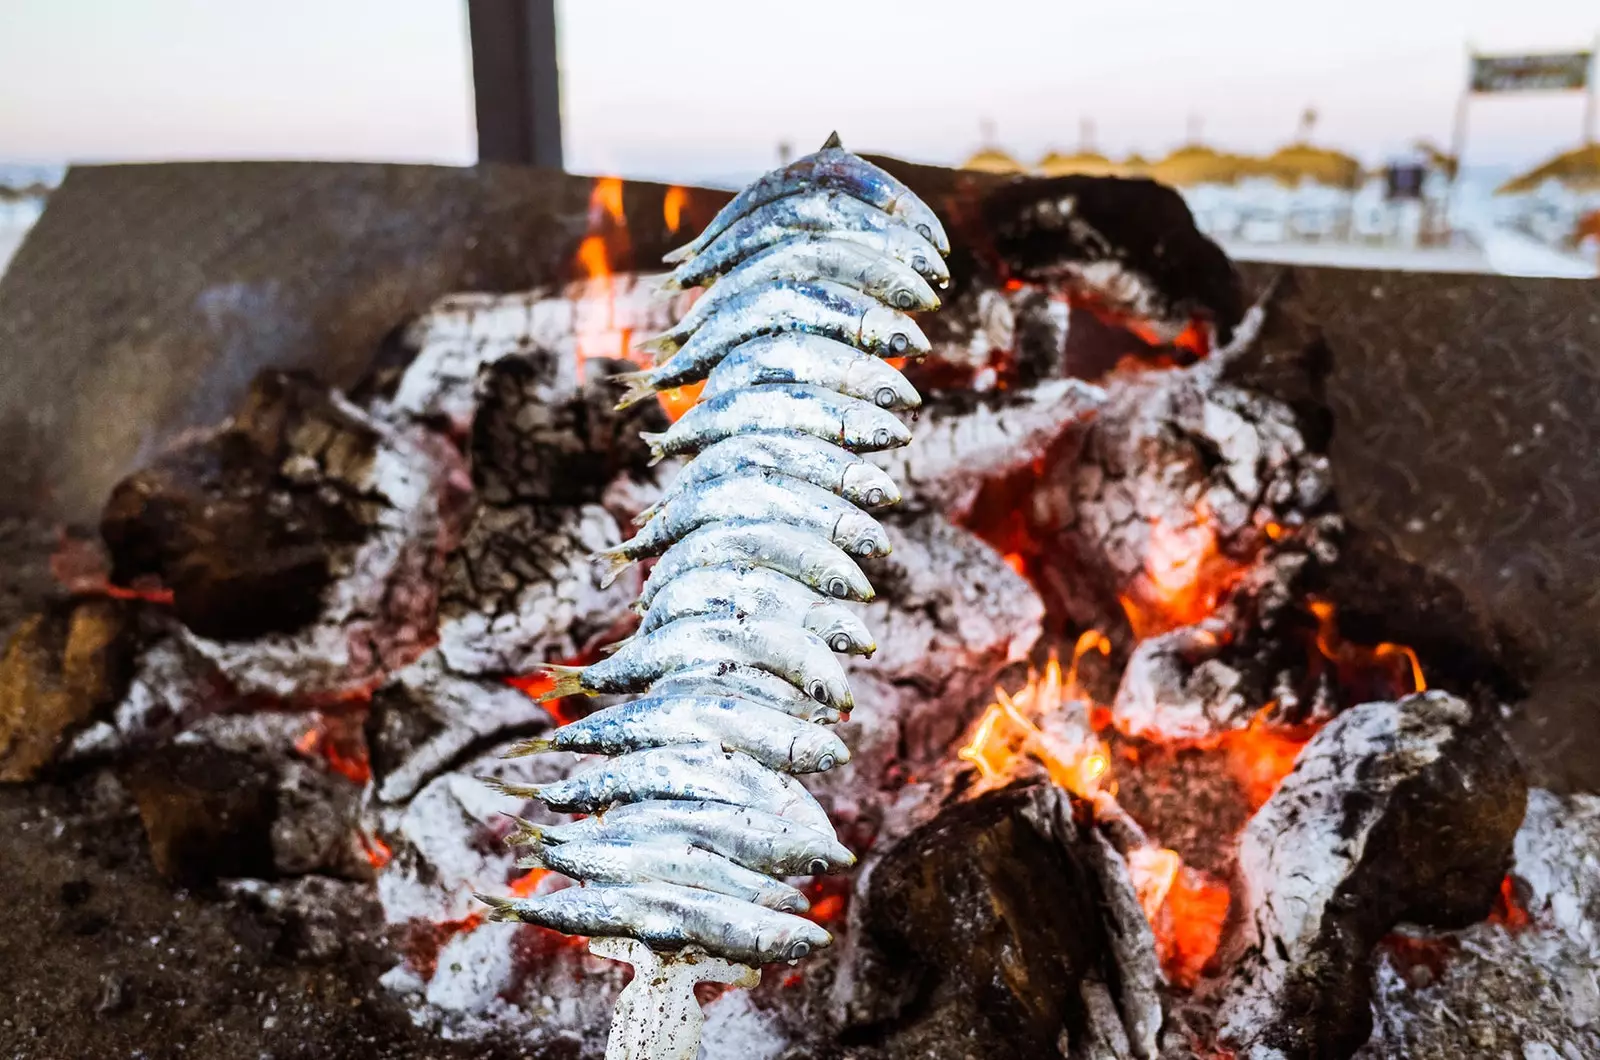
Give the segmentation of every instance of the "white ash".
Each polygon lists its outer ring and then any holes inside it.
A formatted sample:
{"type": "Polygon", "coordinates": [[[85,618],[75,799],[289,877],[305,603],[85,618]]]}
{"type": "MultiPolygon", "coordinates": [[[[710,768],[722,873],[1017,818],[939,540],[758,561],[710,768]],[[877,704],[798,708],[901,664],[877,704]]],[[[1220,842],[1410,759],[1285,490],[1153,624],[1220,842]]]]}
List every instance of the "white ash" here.
{"type": "Polygon", "coordinates": [[[181,637],[162,637],[139,654],[127,693],[115,706],[109,719],[96,721],[77,733],[60,753],[62,762],[115,757],[158,744],[213,710],[226,706],[226,697],[220,695],[210,678],[215,674],[210,664],[185,647],[181,637]]]}
{"type": "Polygon", "coordinates": [[[396,673],[387,689],[404,697],[405,708],[424,712],[433,730],[421,743],[409,749],[403,760],[377,779],[377,798],[383,803],[394,803],[409,798],[428,780],[438,774],[473,744],[502,732],[549,726],[551,719],[547,710],[527,695],[497,680],[475,680],[449,670],[439,651],[430,651],[415,663],[396,673]]]}
{"type": "Polygon", "coordinates": [[[1052,379],[1020,391],[998,391],[982,396],[963,394],[929,406],[922,416],[909,446],[869,456],[901,486],[907,508],[930,508],[958,521],[968,513],[983,483],[1026,467],[1043,457],[1049,446],[1069,428],[1093,415],[1106,396],[1099,388],[1075,379],[1052,379]]]}
{"type": "Polygon", "coordinates": [[[536,350],[558,353],[575,390],[583,357],[596,355],[604,338],[612,336],[604,355],[622,357],[630,336],[645,337],[668,328],[688,310],[688,297],[658,298],[651,278],[625,274],[601,280],[580,281],[559,290],[543,289],[507,294],[458,293],[439,300],[406,328],[404,344],[417,352],[386,409],[390,414],[425,419],[441,418],[463,432],[470,426],[476,407],[476,382],[481,368],[511,354],[536,350]],[[581,348],[586,338],[595,348],[581,348]]]}
{"type": "MultiPolygon", "coordinates": [[[[1217,1015],[1221,1039],[1247,1043],[1277,1025],[1291,979],[1312,969],[1326,956],[1319,952],[1330,918],[1340,914],[1334,900],[1363,858],[1370,834],[1389,812],[1391,799],[1400,785],[1440,759],[1472,714],[1468,704],[1443,692],[1430,692],[1408,697],[1399,703],[1368,703],[1351,709],[1322,729],[1302,751],[1292,773],[1249,823],[1239,841],[1238,861],[1244,914],[1237,945],[1243,950],[1217,1015]]],[[[1275,1051],[1257,1049],[1245,1055],[1271,1057],[1275,1051]]]]}
{"type": "Polygon", "coordinates": [[[777,1060],[786,1053],[791,1044],[791,1037],[775,1018],[757,1007],[751,1000],[749,992],[744,990],[728,990],[704,1006],[706,1020],[703,1033],[700,1060],[777,1060]]]}
{"type": "Polygon", "coordinates": [[[1240,724],[1250,716],[1251,704],[1241,692],[1242,673],[1218,658],[1227,629],[1221,622],[1210,620],[1201,624],[1184,627],[1143,640],[1136,645],[1125,668],[1112,706],[1118,729],[1130,735],[1167,741],[1197,741],[1240,724]]]}
{"type": "Polygon", "coordinates": [[[272,882],[250,878],[222,880],[218,884],[222,892],[248,905],[284,930],[296,957],[313,961],[328,961],[350,950],[353,945],[368,943],[369,935],[356,912],[372,906],[370,886],[367,882],[339,880],[320,875],[307,875],[292,879],[272,882]]]}
{"type": "Polygon", "coordinates": [[[1406,933],[1448,948],[1438,977],[1426,966],[1406,966],[1388,950],[1377,968],[1373,1036],[1357,1056],[1363,1060],[1395,1060],[1416,1056],[1512,1055],[1539,1060],[1579,1060],[1600,1055],[1600,797],[1589,795],[1560,796],[1537,788],[1530,791],[1526,817],[1516,837],[1513,871],[1531,923],[1518,929],[1490,921],[1459,932],[1432,934],[1409,928],[1406,933]]]}
{"type": "Polygon", "coordinates": [[[616,520],[602,506],[591,504],[577,507],[481,506],[449,563],[440,606],[439,650],[447,666],[456,673],[515,675],[529,672],[546,660],[572,657],[613,624],[637,594],[641,576],[635,569],[608,588],[599,589],[592,555],[623,540],[616,520]]]}
{"type": "Polygon", "coordinates": [[[210,660],[238,690],[284,697],[339,693],[369,688],[388,671],[404,665],[421,653],[434,626],[441,557],[454,545],[456,500],[468,483],[461,455],[439,436],[421,428],[395,428],[365,415],[336,396],[344,414],[382,439],[362,480],[346,484],[367,499],[371,515],[367,537],[343,562],[323,594],[319,615],[307,628],[291,633],[274,633],[246,641],[219,641],[184,631],[188,645],[210,660]]]}

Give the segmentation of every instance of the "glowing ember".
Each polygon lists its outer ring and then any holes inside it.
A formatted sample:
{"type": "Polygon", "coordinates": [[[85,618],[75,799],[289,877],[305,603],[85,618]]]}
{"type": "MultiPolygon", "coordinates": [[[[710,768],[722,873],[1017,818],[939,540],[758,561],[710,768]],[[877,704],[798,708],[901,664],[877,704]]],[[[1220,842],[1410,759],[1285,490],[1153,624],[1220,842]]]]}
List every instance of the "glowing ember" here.
{"type": "Polygon", "coordinates": [[[365,855],[374,869],[381,869],[387,865],[393,856],[392,848],[380,837],[376,835],[369,836],[363,832],[358,832],[357,837],[365,855]]]}
{"type": "Polygon", "coordinates": [[[975,765],[983,782],[1004,782],[1028,758],[1043,766],[1053,783],[1082,797],[1089,797],[1103,786],[1109,767],[1109,754],[1105,744],[1094,734],[1089,724],[1087,703],[1067,697],[1058,660],[1052,655],[1042,676],[1031,672],[1025,687],[1013,696],[996,687],[996,701],[985,710],[966,745],[958,750],[958,757],[975,765]],[[1077,719],[1065,713],[1070,706],[1077,719]],[[1040,719],[1048,727],[1044,728],[1033,719],[1040,719]]]}
{"type": "Polygon", "coordinates": [[[1076,641],[1066,678],[1066,697],[1075,700],[1087,700],[1087,696],[1082,692],[1079,675],[1081,660],[1091,651],[1097,651],[1103,656],[1109,656],[1112,647],[1110,641],[1098,630],[1091,629],[1083,632],[1076,641]]]}
{"type": "Polygon", "coordinates": [[[1185,866],[1176,851],[1149,846],[1131,851],[1127,859],[1131,877],[1142,908],[1151,925],[1164,972],[1173,986],[1190,990],[1217,949],[1230,902],[1229,890],[1203,873],[1185,866]]]}
{"type": "Polygon", "coordinates": [[[676,234],[681,226],[683,219],[683,211],[688,199],[686,188],[674,185],[666,191],[663,201],[663,219],[669,233],[676,234]]]}
{"type": "Polygon", "coordinates": [[[1501,925],[1512,931],[1523,929],[1531,923],[1531,917],[1517,893],[1516,879],[1508,874],[1502,881],[1494,907],[1489,917],[1489,922],[1501,925]]]}
{"type": "Polygon", "coordinates": [[[1228,756],[1229,767],[1245,794],[1253,811],[1264,805],[1292,769],[1300,751],[1314,734],[1314,728],[1285,729],[1272,727],[1266,720],[1277,705],[1274,701],[1258,711],[1246,728],[1224,734],[1219,741],[1228,756]]]}
{"type": "Polygon", "coordinates": [[[1015,552],[1006,553],[1003,558],[1007,565],[1009,566],[1020,575],[1027,577],[1027,572],[1026,561],[1022,554],[1015,552]]]}
{"type": "Polygon", "coordinates": [[[1214,614],[1219,600],[1245,569],[1221,554],[1209,510],[1203,505],[1197,507],[1191,520],[1177,526],[1159,519],[1150,524],[1143,575],[1120,600],[1136,638],[1141,640],[1185,626],[1193,625],[1214,614]]]}
{"type": "Polygon", "coordinates": [[[1375,671],[1388,677],[1393,690],[1397,693],[1406,691],[1417,692],[1425,691],[1428,687],[1418,657],[1410,647],[1387,642],[1371,646],[1353,644],[1346,641],[1339,634],[1335,606],[1329,601],[1313,598],[1307,604],[1318,624],[1315,640],[1317,651],[1334,666],[1342,683],[1360,685],[1365,683],[1362,679],[1375,671]]]}
{"type": "MultiPolygon", "coordinates": [[[[503,678],[505,684],[523,693],[536,702],[554,687],[554,679],[544,672],[503,678]]],[[[546,710],[557,725],[565,725],[584,716],[570,709],[568,698],[542,701],[541,706],[546,710]]],[[[578,657],[571,659],[555,660],[560,665],[584,665],[593,660],[586,657],[578,657]]],[[[568,697],[572,699],[581,699],[585,697],[568,697]]]]}
{"type": "Polygon", "coordinates": [[[294,741],[296,750],[307,757],[321,756],[334,771],[355,783],[366,784],[371,778],[371,769],[360,718],[343,715],[318,715],[315,724],[294,741]]]}

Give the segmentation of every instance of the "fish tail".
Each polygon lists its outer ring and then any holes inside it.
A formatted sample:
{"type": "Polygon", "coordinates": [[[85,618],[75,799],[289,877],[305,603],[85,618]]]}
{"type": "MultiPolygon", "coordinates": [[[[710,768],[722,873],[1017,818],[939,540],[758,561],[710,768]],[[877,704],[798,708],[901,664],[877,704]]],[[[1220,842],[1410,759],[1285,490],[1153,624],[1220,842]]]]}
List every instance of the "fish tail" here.
{"type": "Polygon", "coordinates": [[[516,910],[515,900],[509,898],[487,895],[474,892],[474,898],[490,907],[490,911],[486,915],[487,920],[495,922],[516,922],[522,920],[516,910]]]}
{"type": "Polygon", "coordinates": [[[652,378],[653,373],[648,370],[621,373],[611,378],[625,385],[627,389],[621,396],[614,407],[618,410],[627,408],[658,393],[652,378]]]}
{"type": "Polygon", "coordinates": [[[642,340],[634,344],[633,349],[641,351],[646,351],[658,355],[663,352],[675,352],[682,344],[669,332],[664,332],[649,339],[642,340]]]}
{"type": "Polygon", "coordinates": [[[672,300],[683,292],[678,286],[670,273],[643,279],[639,282],[647,288],[649,300],[658,303],[672,300]]]}
{"type": "Polygon", "coordinates": [[[598,649],[599,654],[603,656],[610,656],[631,642],[634,638],[630,636],[613,643],[603,646],[598,649]]]}
{"type": "Polygon", "coordinates": [[[548,841],[548,837],[544,828],[521,818],[514,818],[515,826],[511,833],[505,839],[506,844],[512,846],[522,846],[543,847],[548,841]]]}
{"type": "Polygon", "coordinates": [[[538,798],[541,789],[537,786],[521,785],[510,783],[497,778],[485,776],[476,777],[480,782],[504,795],[512,797],[525,799],[538,798]]]}
{"type": "Polygon", "coordinates": [[[685,261],[694,255],[697,250],[696,241],[692,241],[665,253],[661,259],[668,264],[675,264],[685,261]]]}
{"type": "Polygon", "coordinates": [[[547,738],[534,738],[516,742],[505,754],[505,757],[524,757],[547,752],[554,749],[554,741],[547,738]]]}
{"type": "Polygon", "coordinates": [[[600,565],[600,578],[599,587],[603,589],[613,584],[623,571],[635,562],[635,558],[630,556],[620,547],[605,550],[595,554],[594,558],[600,565]]]}
{"type": "Polygon", "coordinates": [[[665,450],[667,439],[667,432],[641,432],[640,436],[650,448],[651,458],[648,465],[653,466],[661,461],[667,455],[665,450]]]}
{"type": "Polygon", "coordinates": [[[820,150],[837,149],[842,149],[842,142],[836,129],[829,136],[822,146],[820,150]]]}
{"type": "Polygon", "coordinates": [[[662,506],[662,502],[658,501],[650,505],[635,516],[632,521],[634,526],[639,527],[643,527],[658,513],[662,506]]]}

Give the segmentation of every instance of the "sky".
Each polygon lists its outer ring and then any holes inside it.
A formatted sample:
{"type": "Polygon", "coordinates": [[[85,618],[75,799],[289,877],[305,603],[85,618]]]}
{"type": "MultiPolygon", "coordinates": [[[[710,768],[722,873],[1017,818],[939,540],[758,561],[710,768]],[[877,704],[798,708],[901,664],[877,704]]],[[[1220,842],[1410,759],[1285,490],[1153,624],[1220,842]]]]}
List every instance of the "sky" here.
{"type": "MultiPolygon", "coordinates": [[[[1590,48],[1600,28],[1597,0],[1225,0],[808,0],[803,4],[726,0],[558,0],[566,161],[571,171],[681,180],[737,180],[772,166],[781,140],[803,154],[837,127],[849,148],[956,164],[980,145],[987,122],[1000,145],[1024,161],[1079,145],[1081,121],[1094,122],[1094,147],[1109,153],[1158,155],[1182,143],[1196,121],[1203,140],[1233,150],[1267,150],[1290,138],[1306,106],[1319,113],[1312,139],[1376,162],[1422,136],[1447,144],[1469,47],[1501,52],[1590,48]]],[[[464,0],[0,0],[0,160],[52,162],[267,158],[376,160],[470,164],[476,155],[464,0]]],[[[1468,165],[1526,166],[1577,142],[1584,105],[1580,95],[1475,98],[1469,113],[1468,165]]]]}

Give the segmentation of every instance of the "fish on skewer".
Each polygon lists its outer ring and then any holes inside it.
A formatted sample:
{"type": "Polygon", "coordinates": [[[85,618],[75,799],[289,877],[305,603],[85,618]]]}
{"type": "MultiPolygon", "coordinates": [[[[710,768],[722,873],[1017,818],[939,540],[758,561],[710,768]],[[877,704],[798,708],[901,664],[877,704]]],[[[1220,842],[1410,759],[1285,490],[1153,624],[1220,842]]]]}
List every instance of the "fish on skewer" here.
{"type": "Polygon", "coordinates": [[[722,856],[684,842],[581,841],[555,845],[529,844],[530,852],[517,860],[518,868],[544,868],[578,880],[601,884],[668,883],[723,894],[778,911],[805,913],[811,905],[802,892],[787,883],[736,864],[722,856]]]}
{"type": "Polygon", "coordinates": [[[632,885],[571,888],[528,898],[505,898],[479,894],[475,897],[490,906],[489,920],[530,922],[570,934],[632,937],[660,950],[674,950],[697,944],[714,953],[753,965],[797,960],[832,942],[829,933],[806,919],[707,891],[662,882],[632,885]]]}
{"type": "Polygon", "coordinates": [[[651,694],[693,694],[726,696],[748,699],[801,720],[817,724],[834,724],[848,717],[848,713],[818,702],[787,681],[771,673],[740,664],[720,661],[675,671],[651,685],[651,694]]]}
{"type": "Polygon", "coordinates": [[[684,571],[733,563],[751,564],[776,570],[836,600],[870,601],[875,593],[857,563],[837,545],[811,532],[778,522],[732,520],[698,529],[669,548],[655,564],[634,606],[637,611],[646,612],[659,592],[684,571]]]}
{"type": "Polygon", "coordinates": [[[664,432],[640,432],[651,450],[653,463],[670,456],[699,451],[729,437],[756,431],[783,430],[811,435],[858,453],[892,449],[909,443],[912,434],[892,413],[867,402],[816,386],[800,384],[776,384],[726,392],[694,406],[664,432]]]}
{"type": "Polygon", "coordinates": [[[750,565],[730,565],[687,570],[663,588],[642,618],[634,637],[648,634],[661,627],[684,618],[711,615],[739,615],[756,618],[798,617],[804,627],[822,639],[835,653],[871,656],[877,645],[859,617],[834,600],[788,576],[768,568],[750,565]]]}
{"type": "Polygon", "coordinates": [[[729,391],[771,384],[806,384],[818,386],[876,404],[880,408],[896,411],[911,410],[921,407],[921,397],[901,373],[889,363],[849,345],[813,335],[767,336],[741,344],[724,357],[709,373],[700,400],[713,399],[729,391]]]}

